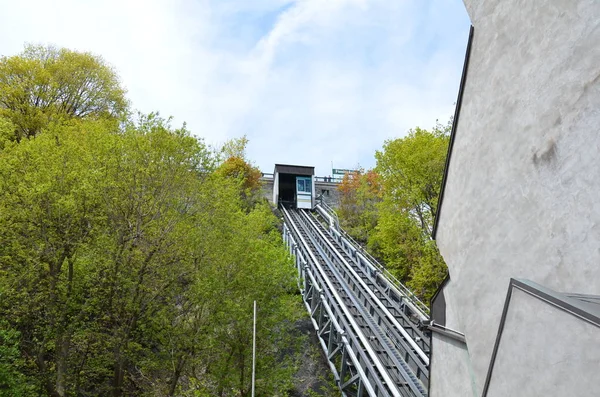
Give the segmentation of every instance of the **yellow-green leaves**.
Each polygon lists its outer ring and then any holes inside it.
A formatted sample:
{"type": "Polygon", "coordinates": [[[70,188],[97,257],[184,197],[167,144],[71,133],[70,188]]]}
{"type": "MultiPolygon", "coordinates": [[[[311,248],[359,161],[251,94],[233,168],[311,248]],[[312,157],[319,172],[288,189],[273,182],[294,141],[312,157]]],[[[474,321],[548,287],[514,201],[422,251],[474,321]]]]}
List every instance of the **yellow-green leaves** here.
{"type": "Polygon", "coordinates": [[[382,200],[382,193],[381,178],[375,171],[371,170],[366,172],[360,170],[354,173],[345,175],[338,188],[340,199],[340,204],[338,212],[343,228],[349,232],[356,240],[363,244],[367,243],[377,223],[377,204],[382,200]]]}
{"type": "Polygon", "coordinates": [[[379,206],[379,222],[370,244],[377,248],[387,264],[424,300],[428,300],[446,275],[446,267],[430,235],[432,230],[437,207],[449,137],[449,126],[438,125],[433,130],[429,131],[418,128],[411,130],[405,138],[386,141],[382,150],[376,153],[377,164],[376,169],[381,176],[383,188],[383,199],[379,206]]]}
{"type": "Polygon", "coordinates": [[[260,172],[245,159],[246,137],[232,141],[216,154],[183,127],[177,129],[156,113],[133,116],[127,113],[127,104],[116,74],[99,56],[51,47],[27,46],[21,55],[0,58],[0,397],[5,389],[9,395],[71,396],[80,395],[248,395],[253,301],[259,302],[257,391],[259,395],[284,395],[293,366],[280,362],[287,345],[286,335],[296,319],[300,300],[293,301],[294,271],[277,229],[278,223],[267,204],[258,198],[260,172]]]}
{"type": "Polygon", "coordinates": [[[410,212],[418,221],[422,229],[427,233],[431,233],[442,179],[446,153],[449,139],[448,134],[448,127],[439,126],[430,131],[417,128],[410,131],[406,138],[385,141],[382,151],[376,151],[377,166],[376,170],[382,177],[384,193],[387,200],[391,200],[398,210],[410,212]]]}
{"type": "Polygon", "coordinates": [[[128,105],[124,96],[125,92],[112,68],[100,57],[90,54],[52,47],[28,45],[20,55],[0,58],[0,115],[11,120],[15,127],[14,139],[19,141],[23,138],[35,136],[51,122],[60,122],[73,118],[99,118],[112,119],[120,117],[126,110],[128,105]]]}
{"type": "Polygon", "coordinates": [[[396,277],[407,284],[417,295],[427,301],[446,275],[446,267],[430,235],[437,207],[449,136],[449,124],[445,126],[439,124],[430,131],[418,128],[409,131],[406,137],[386,141],[381,151],[376,152],[377,167],[373,170],[345,177],[339,188],[341,205],[338,213],[343,226],[360,242],[367,243],[370,250],[376,257],[380,258],[396,277]]]}
{"type": "Polygon", "coordinates": [[[277,220],[264,202],[249,207],[239,193],[238,180],[213,169],[216,159],[203,143],[183,129],[173,129],[167,121],[152,113],[124,123],[120,129],[105,120],[75,119],[66,124],[51,124],[34,138],[10,143],[0,154],[0,258],[0,315],[14,331],[23,353],[4,361],[0,357],[0,387],[4,370],[23,358],[23,373],[35,385],[35,395],[142,395],[146,393],[193,395],[190,385],[201,385],[209,394],[240,395],[249,389],[252,301],[258,301],[260,319],[259,334],[260,392],[264,395],[276,395],[281,381],[274,375],[285,365],[273,365],[283,346],[282,336],[291,325],[290,296],[294,288],[294,270],[277,231],[277,220]]]}
{"type": "Polygon", "coordinates": [[[0,116],[0,152],[9,143],[16,140],[15,133],[15,126],[10,120],[0,116]]]}

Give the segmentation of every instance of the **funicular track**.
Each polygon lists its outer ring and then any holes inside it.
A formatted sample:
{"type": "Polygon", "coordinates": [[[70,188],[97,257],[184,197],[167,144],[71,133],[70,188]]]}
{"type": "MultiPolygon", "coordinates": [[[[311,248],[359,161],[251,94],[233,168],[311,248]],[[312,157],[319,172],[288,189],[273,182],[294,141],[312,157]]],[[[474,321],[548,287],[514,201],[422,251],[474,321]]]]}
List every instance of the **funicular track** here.
{"type": "Polygon", "coordinates": [[[326,354],[335,379],[344,396],[425,396],[428,382],[429,351],[428,338],[419,327],[419,323],[426,319],[426,314],[421,311],[379,273],[375,265],[368,264],[351,249],[343,246],[346,240],[340,240],[333,230],[328,230],[309,211],[284,209],[284,239],[295,256],[299,277],[299,286],[306,306],[310,314],[322,347],[326,354]]]}

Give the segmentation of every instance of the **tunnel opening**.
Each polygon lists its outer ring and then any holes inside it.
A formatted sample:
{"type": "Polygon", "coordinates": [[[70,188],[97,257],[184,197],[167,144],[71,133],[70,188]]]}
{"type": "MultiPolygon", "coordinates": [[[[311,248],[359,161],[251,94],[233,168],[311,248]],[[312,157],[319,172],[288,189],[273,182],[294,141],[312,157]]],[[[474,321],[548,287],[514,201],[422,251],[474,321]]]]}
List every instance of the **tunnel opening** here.
{"type": "Polygon", "coordinates": [[[296,207],[296,177],[299,175],[291,174],[279,174],[279,199],[282,204],[288,206],[296,207]]]}

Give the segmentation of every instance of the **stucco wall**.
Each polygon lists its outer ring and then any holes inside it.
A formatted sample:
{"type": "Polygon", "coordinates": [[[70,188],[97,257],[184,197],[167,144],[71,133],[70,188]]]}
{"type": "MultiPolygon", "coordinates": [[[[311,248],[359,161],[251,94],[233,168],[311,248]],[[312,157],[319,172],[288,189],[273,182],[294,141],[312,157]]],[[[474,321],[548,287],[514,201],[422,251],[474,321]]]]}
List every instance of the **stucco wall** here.
{"type": "MultiPolygon", "coordinates": [[[[430,369],[430,374],[429,397],[436,397],[459,396],[464,397],[478,397],[477,389],[474,383],[472,367],[470,356],[466,344],[460,342],[443,335],[432,333],[432,344],[433,348],[430,369]]],[[[449,280],[444,287],[444,294],[446,297],[445,326],[453,330],[458,331],[458,320],[454,305],[448,300],[447,296],[456,296],[453,293],[454,284],[449,280]]]]}
{"type": "Polygon", "coordinates": [[[552,0],[535,2],[512,0],[464,0],[474,26],[474,35],[464,95],[437,233],[437,243],[447,263],[454,286],[450,301],[457,316],[457,329],[465,333],[473,366],[473,374],[480,396],[487,371],[510,277],[523,277],[560,291],[600,294],[600,112],[600,1],[552,0]]]}
{"type": "Polygon", "coordinates": [[[600,377],[598,377],[598,367],[600,363],[600,329],[595,326],[520,290],[514,289],[512,295],[490,383],[486,397],[522,397],[537,396],[552,397],[575,396],[597,396],[600,392],[600,377]]]}
{"type": "Polygon", "coordinates": [[[446,336],[434,333],[432,336],[432,341],[436,353],[432,356],[430,374],[429,397],[436,397],[455,396],[468,397],[478,397],[477,391],[472,378],[472,369],[470,363],[469,353],[465,344],[457,341],[446,336]]]}

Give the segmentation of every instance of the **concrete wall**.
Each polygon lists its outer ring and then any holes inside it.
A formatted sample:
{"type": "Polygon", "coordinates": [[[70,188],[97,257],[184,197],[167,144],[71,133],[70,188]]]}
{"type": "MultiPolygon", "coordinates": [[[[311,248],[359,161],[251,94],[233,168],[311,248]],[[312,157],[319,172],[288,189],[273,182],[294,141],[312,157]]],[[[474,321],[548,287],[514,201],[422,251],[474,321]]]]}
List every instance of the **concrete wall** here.
{"type": "MultiPolygon", "coordinates": [[[[526,278],[560,291],[600,294],[600,85],[600,2],[596,0],[545,0],[534,2],[519,0],[464,0],[475,30],[463,100],[437,233],[437,243],[448,265],[454,287],[448,299],[456,314],[456,329],[466,335],[477,393],[481,395],[500,319],[510,277],[526,278]]],[[[433,344],[434,363],[437,346],[433,344]]]]}
{"type": "MultiPolygon", "coordinates": [[[[317,181],[313,183],[313,197],[319,196],[324,190],[329,192],[323,196],[327,204],[334,208],[339,207],[339,193],[337,189],[340,183],[332,182],[325,182],[317,181]]],[[[265,198],[276,205],[277,198],[276,189],[278,189],[278,179],[276,173],[274,178],[261,178],[262,188],[262,196],[265,198]]]]}
{"type": "Polygon", "coordinates": [[[262,178],[261,179],[262,196],[269,201],[272,202],[275,200],[274,195],[274,179],[270,179],[262,178]]]}
{"type": "MultiPolygon", "coordinates": [[[[446,336],[432,333],[432,354],[430,368],[430,383],[429,392],[431,397],[440,396],[450,396],[473,397],[478,396],[477,389],[473,379],[473,373],[471,360],[466,344],[460,342],[452,339],[446,336]]],[[[452,305],[452,300],[455,295],[453,290],[455,285],[451,280],[446,283],[444,290],[444,294],[446,298],[445,323],[445,327],[453,330],[457,330],[459,326],[457,312],[455,311],[456,305],[452,305]]]]}
{"type": "Polygon", "coordinates": [[[430,396],[448,396],[477,397],[478,395],[474,384],[472,380],[472,371],[469,354],[465,344],[450,338],[446,336],[434,333],[432,336],[432,341],[435,351],[430,364],[430,381],[429,392],[430,396]]]}
{"type": "Polygon", "coordinates": [[[278,196],[279,188],[279,173],[275,172],[273,177],[273,181],[274,179],[272,190],[273,188],[272,195],[272,203],[277,206],[279,199],[279,194],[278,196]]]}
{"type": "Polygon", "coordinates": [[[323,197],[326,203],[332,207],[335,208],[339,207],[339,193],[338,189],[339,183],[333,182],[326,182],[317,181],[315,184],[315,188],[316,196],[323,194],[323,197]]]}
{"type": "Polygon", "coordinates": [[[509,306],[490,383],[486,397],[527,396],[561,397],[566,396],[595,396],[600,394],[600,378],[598,372],[600,361],[600,329],[597,327],[518,289],[514,289],[509,306]]]}

